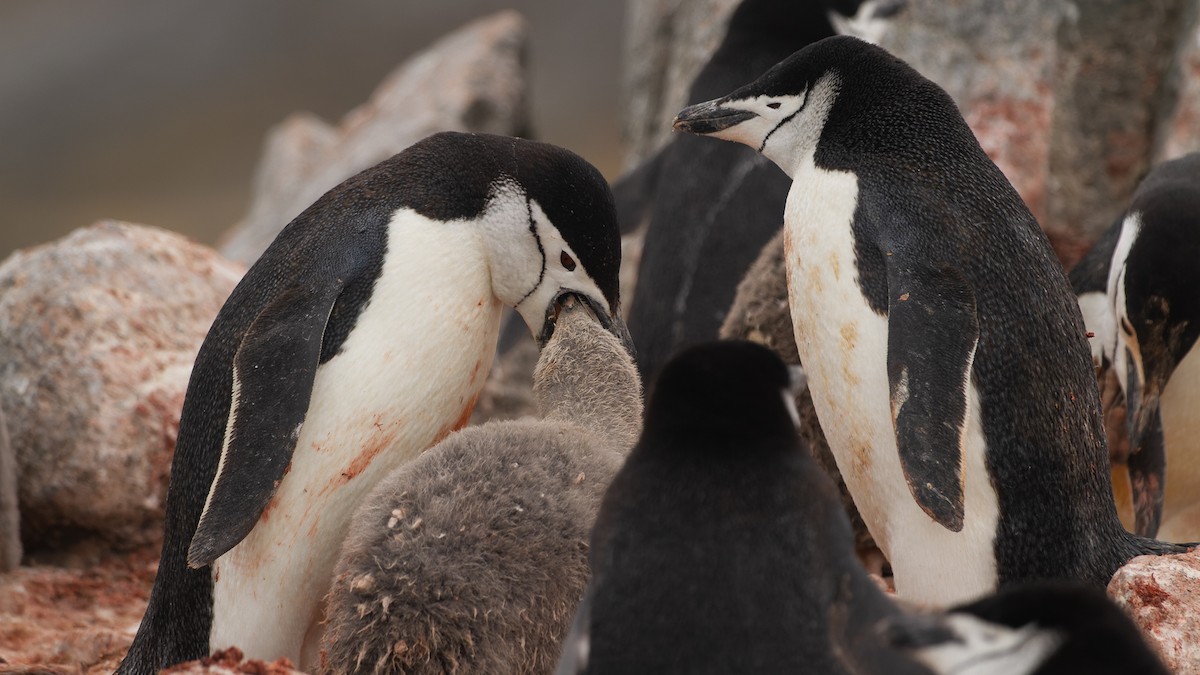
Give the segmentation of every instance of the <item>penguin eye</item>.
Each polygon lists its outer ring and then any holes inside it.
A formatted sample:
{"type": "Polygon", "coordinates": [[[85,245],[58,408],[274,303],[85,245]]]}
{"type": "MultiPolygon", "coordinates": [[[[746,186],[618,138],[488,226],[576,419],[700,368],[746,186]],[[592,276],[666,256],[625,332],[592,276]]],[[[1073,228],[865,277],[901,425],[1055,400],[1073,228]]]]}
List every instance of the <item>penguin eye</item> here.
{"type": "Polygon", "coordinates": [[[577,265],[576,261],[565,251],[562,251],[560,257],[560,262],[567,271],[574,271],[577,265]]]}
{"type": "Polygon", "coordinates": [[[776,101],[771,102],[767,103],[767,107],[773,109],[778,109],[781,107],[781,103],[776,101]]]}

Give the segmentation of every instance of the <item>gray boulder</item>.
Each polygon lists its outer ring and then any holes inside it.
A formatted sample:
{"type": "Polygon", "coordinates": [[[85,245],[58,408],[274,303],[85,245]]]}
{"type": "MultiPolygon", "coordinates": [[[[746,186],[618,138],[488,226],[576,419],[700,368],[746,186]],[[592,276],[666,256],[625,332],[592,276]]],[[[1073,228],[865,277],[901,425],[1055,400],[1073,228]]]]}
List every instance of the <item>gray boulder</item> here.
{"type": "Polygon", "coordinates": [[[22,555],[22,548],[19,529],[20,524],[17,491],[16,459],[10,441],[2,409],[0,409],[0,573],[8,572],[19,566],[22,555]]]}
{"type": "Polygon", "coordinates": [[[53,243],[16,252],[0,265],[0,407],[6,415],[20,478],[21,527],[26,547],[52,547],[78,538],[80,532],[97,534],[115,543],[133,545],[153,538],[158,531],[182,402],[194,357],[215,315],[245,270],[219,257],[215,251],[163,230],[113,221],[101,221],[53,243]]]}
{"type": "Polygon", "coordinates": [[[474,22],[452,33],[396,69],[379,86],[368,101],[346,115],[337,127],[326,124],[311,114],[294,114],[270,132],[256,175],[251,207],[243,220],[224,235],[220,250],[224,256],[248,265],[256,259],[287,223],[325,192],[347,178],[383,160],[436,131],[451,130],[516,135],[526,127],[526,103],[524,65],[527,26],[520,15],[510,10],[474,22]]]}

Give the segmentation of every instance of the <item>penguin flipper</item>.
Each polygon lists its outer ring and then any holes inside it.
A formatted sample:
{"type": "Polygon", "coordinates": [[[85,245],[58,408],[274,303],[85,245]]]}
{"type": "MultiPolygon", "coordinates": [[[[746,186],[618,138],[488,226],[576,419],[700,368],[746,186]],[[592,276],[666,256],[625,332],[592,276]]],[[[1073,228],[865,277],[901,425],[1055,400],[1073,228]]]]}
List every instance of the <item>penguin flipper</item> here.
{"type": "Polygon", "coordinates": [[[577,610],[569,632],[563,643],[559,662],[554,675],[579,675],[587,671],[587,667],[590,642],[590,618],[592,599],[594,592],[594,580],[587,585],[585,592],[577,610]]]}
{"type": "Polygon", "coordinates": [[[951,531],[961,531],[964,520],[964,456],[967,424],[969,378],[980,331],[974,295],[962,271],[950,266],[934,266],[897,253],[887,258],[889,303],[887,367],[892,414],[900,461],[906,480],[917,503],[931,518],[951,531]]]}
{"type": "Polygon", "coordinates": [[[287,470],[308,408],[315,376],[319,364],[325,327],[343,284],[316,282],[289,287],[261,311],[244,335],[233,361],[233,384],[231,405],[218,470],[188,552],[188,565],[194,569],[208,565],[239,543],[255,526],[287,470]]]}
{"type": "Polygon", "coordinates": [[[1152,539],[1157,533],[1160,525],[1165,495],[1165,479],[1166,457],[1160,409],[1156,409],[1146,431],[1142,436],[1140,446],[1132,449],[1127,461],[1135,518],[1135,535],[1152,539]]]}

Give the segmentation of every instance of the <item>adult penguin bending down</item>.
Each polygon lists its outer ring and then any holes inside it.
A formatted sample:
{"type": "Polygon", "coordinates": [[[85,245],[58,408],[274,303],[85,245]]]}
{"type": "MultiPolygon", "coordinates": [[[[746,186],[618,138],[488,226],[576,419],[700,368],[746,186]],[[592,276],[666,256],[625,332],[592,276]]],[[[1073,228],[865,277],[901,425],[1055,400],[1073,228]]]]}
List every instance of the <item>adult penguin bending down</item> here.
{"type": "Polygon", "coordinates": [[[532,380],[541,418],[490,422],[462,430],[390,474],[363,500],[344,543],[328,599],[327,626],[322,642],[322,672],[331,674],[544,673],[551,671],[588,576],[587,537],[604,491],[639,433],[642,409],[640,380],[628,349],[572,294],[563,294],[551,338],[542,349],[532,380]]]}
{"type": "MultiPolygon", "coordinates": [[[[678,137],[614,186],[622,229],[632,231],[648,216],[644,245],[629,315],[629,328],[638,347],[637,363],[643,378],[650,378],[678,349],[716,338],[738,283],[767,241],[782,227],[781,213],[791,181],[775,165],[743,147],[708,143],[691,137],[678,137]]],[[[690,87],[688,103],[696,103],[716,97],[758,76],[800,47],[837,33],[831,19],[853,16],[870,21],[893,15],[906,4],[903,0],[743,0],[732,13],[724,39],[690,87]]]]}
{"type": "Polygon", "coordinates": [[[1013,582],[1041,579],[1078,579],[1105,585],[1117,567],[1138,554],[1184,551],[1183,547],[1135,537],[1120,527],[1113,502],[1098,395],[1079,309],[1061,268],[1031,212],[979,145],[948,94],[888,52],[854,38],[836,36],[806,47],[740,90],[680,112],[675,128],[748,144],[779,164],[793,179],[784,214],[790,300],[797,344],[822,426],[864,520],[892,565],[899,596],[932,604],[964,601],[1013,582]]]}
{"type": "Polygon", "coordinates": [[[1200,331],[1200,183],[1200,152],[1156,165],[1138,187],[1127,210],[1071,273],[1085,322],[1094,335],[1093,358],[1101,368],[1111,364],[1126,398],[1129,454],[1126,458],[1137,534],[1187,538],[1200,537],[1200,429],[1195,412],[1200,400],[1200,350],[1195,349],[1200,331]]]}
{"type": "Polygon", "coordinates": [[[303,667],[314,666],[322,616],[321,600],[329,588],[337,552],[358,501],[380,478],[466,422],[494,352],[502,305],[514,306],[536,335],[545,339],[548,308],[564,289],[578,293],[605,323],[627,337],[619,318],[619,236],[611,194],[601,174],[579,156],[551,145],[500,136],[438,133],[332,189],[288,225],[250,270],[220,311],[198,354],[186,396],[168,494],[163,551],[149,606],[119,673],[146,673],[235,644],[253,659],[289,658],[303,667]]]}

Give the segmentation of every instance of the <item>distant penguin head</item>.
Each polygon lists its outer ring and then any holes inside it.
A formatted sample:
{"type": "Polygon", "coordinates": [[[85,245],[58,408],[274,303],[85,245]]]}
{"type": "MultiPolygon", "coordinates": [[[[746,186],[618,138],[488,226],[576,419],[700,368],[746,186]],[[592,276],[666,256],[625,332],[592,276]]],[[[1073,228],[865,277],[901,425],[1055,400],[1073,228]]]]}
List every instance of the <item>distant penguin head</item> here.
{"type": "Polygon", "coordinates": [[[591,306],[605,326],[633,347],[620,316],[619,270],[621,257],[620,238],[612,195],[605,179],[596,168],[574,153],[554,145],[504,136],[449,132],[433,135],[407,151],[428,165],[424,176],[439,183],[432,191],[438,199],[469,205],[452,214],[479,223],[496,298],[519,312],[541,345],[549,336],[553,301],[564,291],[574,292],[591,306]]]}
{"type": "Polygon", "coordinates": [[[1138,627],[1100,590],[1073,583],[1042,583],[1012,587],[974,602],[948,610],[945,614],[920,614],[900,615],[887,619],[881,627],[885,640],[898,649],[910,652],[937,673],[954,673],[962,675],[1050,675],[1060,673],[1166,673],[1160,661],[1141,637],[1138,627]]]}
{"type": "Polygon", "coordinates": [[[647,402],[645,428],[647,434],[662,432],[675,437],[704,438],[721,441],[733,438],[749,442],[761,437],[779,436],[793,439],[798,422],[789,370],[777,355],[761,345],[747,341],[731,340],[700,344],[680,352],[660,371],[647,402]]]}
{"type": "Polygon", "coordinates": [[[820,143],[828,141],[829,130],[836,127],[844,148],[852,152],[869,148],[871,153],[886,152],[897,123],[905,125],[921,124],[928,110],[940,118],[962,117],[947,94],[903,62],[880,48],[852,36],[833,36],[808,45],[771,68],[756,80],[720,98],[691,106],[679,112],[673,124],[676,130],[738,142],[758,150],[793,177],[805,161],[812,161],[820,143]]]}

